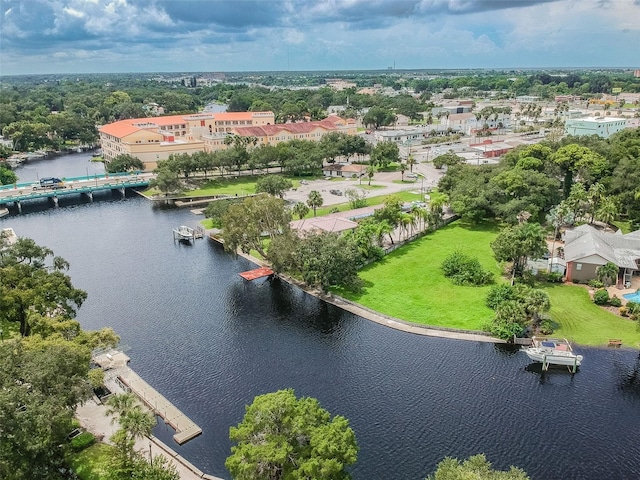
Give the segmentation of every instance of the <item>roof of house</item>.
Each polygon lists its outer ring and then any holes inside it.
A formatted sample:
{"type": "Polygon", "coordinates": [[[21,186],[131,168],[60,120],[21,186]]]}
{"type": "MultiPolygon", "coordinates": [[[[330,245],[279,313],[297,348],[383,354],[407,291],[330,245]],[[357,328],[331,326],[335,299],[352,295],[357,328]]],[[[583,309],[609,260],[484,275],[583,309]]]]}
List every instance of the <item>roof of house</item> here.
{"type": "Polygon", "coordinates": [[[320,230],[328,232],[340,232],[356,228],[358,224],[350,219],[334,217],[333,218],[325,217],[316,217],[290,222],[291,228],[301,231],[305,231],[320,230]]]}
{"type": "Polygon", "coordinates": [[[624,235],[617,233],[602,232],[587,224],[565,232],[565,244],[564,249],[566,262],[576,261],[593,255],[597,255],[619,267],[637,270],[640,259],[640,230],[624,235]]]}

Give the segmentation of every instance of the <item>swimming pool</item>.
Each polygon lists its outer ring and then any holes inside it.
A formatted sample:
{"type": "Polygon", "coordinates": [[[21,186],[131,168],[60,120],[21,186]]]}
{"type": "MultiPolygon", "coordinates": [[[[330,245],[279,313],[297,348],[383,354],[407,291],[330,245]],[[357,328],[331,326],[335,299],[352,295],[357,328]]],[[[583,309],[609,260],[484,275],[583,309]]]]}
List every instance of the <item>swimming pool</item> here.
{"type": "Polygon", "coordinates": [[[623,296],[626,300],[635,302],[640,303],[640,290],[633,293],[624,294],[623,296]]]}

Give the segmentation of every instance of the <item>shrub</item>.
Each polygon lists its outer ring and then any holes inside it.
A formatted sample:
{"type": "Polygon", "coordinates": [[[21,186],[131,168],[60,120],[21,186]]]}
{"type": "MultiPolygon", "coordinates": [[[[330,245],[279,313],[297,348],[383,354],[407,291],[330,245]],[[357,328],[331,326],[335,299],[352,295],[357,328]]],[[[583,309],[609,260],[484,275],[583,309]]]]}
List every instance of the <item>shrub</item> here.
{"type": "Polygon", "coordinates": [[[75,451],[80,451],[88,447],[94,443],[95,439],[94,435],[88,432],[84,432],[71,439],[71,448],[75,451]]]}
{"type": "Polygon", "coordinates": [[[549,335],[553,333],[554,329],[554,325],[551,319],[543,319],[540,323],[539,330],[541,334],[545,335],[549,335]]]}
{"type": "Polygon", "coordinates": [[[451,279],[457,285],[485,285],[493,282],[493,274],[484,270],[477,258],[467,256],[460,251],[456,251],[449,255],[443,262],[441,267],[445,276],[451,279]]]}
{"type": "Polygon", "coordinates": [[[596,305],[606,305],[608,304],[610,300],[608,292],[606,289],[600,289],[602,290],[598,290],[594,293],[593,300],[596,305]]]}
{"type": "Polygon", "coordinates": [[[636,302],[627,302],[626,307],[629,314],[629,317],[633,320],[639,320],[640,318],[640,303],[636,302]]]}
{"type": "Polygon", "coordinates": [[[593,279],[588,282],[588,284],[589,286],[595,289],[599,289],[604,287],[604,283],[602,281],[595,279],[593,279]]]}
{"type": "Polygon", "coordinates": [[[614,295],[610,298],[609,303],[610,305],[616,307],[621,307],[622,303],[621,299],[619,298],[615,295],[614,295]]]}
{"type": "Polygon", "coordinates": [[[496,310],[499,305],[503,302],[507,300],[513,300],[515,296],[513,288],[507,284],[500,284],[498,285],[492,286],[486,297],[486,304],[490,309],[496,310]]]}
{"type": "Polygon", "coordinates": [[[552,272],[548,274],[548,281],[552,283],[561,283],[563,278],[563,275],[560,273],[556,272],[552,272]]]}
{"type": "Polygon", "coordinates": [[[628,309],[625,307],[620,307],[619,310],[619,314],[623,317],[628,317],[629,313],[628,314],[628,309]]]}

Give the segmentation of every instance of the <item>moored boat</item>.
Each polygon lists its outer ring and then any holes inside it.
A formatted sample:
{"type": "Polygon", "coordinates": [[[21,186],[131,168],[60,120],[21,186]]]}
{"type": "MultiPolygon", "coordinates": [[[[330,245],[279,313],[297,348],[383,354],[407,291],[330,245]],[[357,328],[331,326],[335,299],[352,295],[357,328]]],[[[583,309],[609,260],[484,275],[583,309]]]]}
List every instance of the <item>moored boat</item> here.
{"type": "Polygon", "coordinates": [[[579,365],[580,366],[583,359],[583,355],[577,355],[573,350],[568,340],[562,339],[543,337],[537,337],[533,336],[531,346],[523,349],[524,351],[531,360],[542,363],[543,370],[547,370],[549,365],[562,365],[571,367],[574,373],[579,365]]]}

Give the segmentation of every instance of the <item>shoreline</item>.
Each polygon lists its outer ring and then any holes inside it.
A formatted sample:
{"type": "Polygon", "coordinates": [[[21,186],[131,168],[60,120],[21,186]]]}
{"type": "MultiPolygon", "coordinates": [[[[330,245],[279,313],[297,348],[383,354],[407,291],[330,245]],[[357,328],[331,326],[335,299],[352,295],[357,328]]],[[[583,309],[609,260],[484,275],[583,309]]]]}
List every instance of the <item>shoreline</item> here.
{"type": "MultiPolygon", "coordinates": [[[[417,324],[383,314],[341,297],[330,293],[326,294],[315,288],[311,288],[305,284],[289,276],[277,274],[277,278],[300,289],[306,293],[348,312],[359,316],[365,319],[384,326],[408,333],[433,337],[498,344],[508,344],[505,340],[495,338],[480,332],[417,324]]],[[[239,256],[259,266],[270,266],[265,262],[251,255],[238,252],[239,256]]]]}

